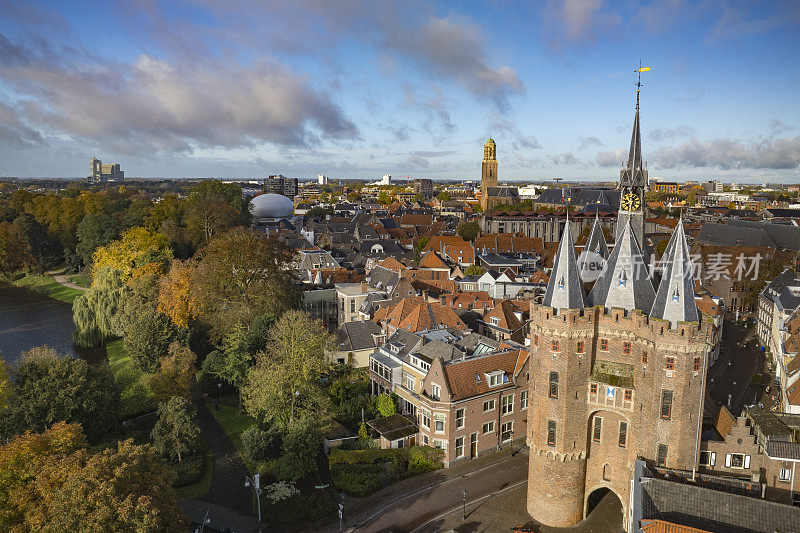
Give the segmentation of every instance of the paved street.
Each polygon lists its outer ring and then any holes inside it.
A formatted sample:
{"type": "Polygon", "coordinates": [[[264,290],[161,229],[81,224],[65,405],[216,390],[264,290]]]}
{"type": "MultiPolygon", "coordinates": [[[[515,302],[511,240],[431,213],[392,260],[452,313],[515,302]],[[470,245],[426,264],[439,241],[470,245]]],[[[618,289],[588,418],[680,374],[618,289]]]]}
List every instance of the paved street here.
{"type": "Polygon", "coordinates": [[[753,404],[757,390],[749,386],[754,373],[760,372],[763,365],[763,356],[754,343],[744,347],[745,341],[752,339],[752,330],[741,327],[732,322],[726,322],[723,329],[722,352],[719,358],[709,372],[707,385],[709,394],[713,400],[724,405],[728,406],[728,394],[732,395],[729,409],[734,415],[738,415],[744,406],[753,404]]]}

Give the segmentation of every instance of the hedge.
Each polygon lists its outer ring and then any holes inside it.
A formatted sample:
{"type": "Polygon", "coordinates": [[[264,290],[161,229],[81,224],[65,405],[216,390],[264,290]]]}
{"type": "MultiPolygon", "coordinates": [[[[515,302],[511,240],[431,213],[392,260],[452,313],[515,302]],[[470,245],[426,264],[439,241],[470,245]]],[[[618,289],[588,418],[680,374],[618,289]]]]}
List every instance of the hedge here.
{"type": "Polygon", "coordinates": [[[331,451],[329,463],[333,483],[337,488],[355,496],[363,497],[395,481],[442,468],[443,451],[427,446],[393,449],[347,450],[336,449],[331,451]]]}
{"type": "Polygon", "coordinates": [[[333,500],[329,492],[325,491],[308,494],[301,494],[274,504],[262,500],[262,517],[265,522],[272,524],[290,525],[303,523],[314,522],[333,513],[338,505],[333,500]]]}
{"type": "Polygon", "coordinates": [[[387,471],[385,465],[364,463],[351,464],[345,463],[339,463],[332,466],[330,471],[333,484],[340,490],[342,490],[351,495],[359,497],[364,497],[386,486],[395,480],[395,476],[394,471],[387,471]]]}

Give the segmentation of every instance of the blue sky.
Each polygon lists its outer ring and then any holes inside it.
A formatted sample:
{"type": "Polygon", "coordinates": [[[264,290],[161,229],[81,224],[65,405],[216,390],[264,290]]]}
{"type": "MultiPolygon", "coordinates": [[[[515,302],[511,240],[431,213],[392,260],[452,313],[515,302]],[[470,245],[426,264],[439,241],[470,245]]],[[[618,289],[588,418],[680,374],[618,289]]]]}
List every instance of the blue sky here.
{"type": "Polygon", "coordinates": [[[800,181],[800,2],[735,2],[666,0],[659,2],[585,0],[522,2],[312,1],[272,2],[242,1],[0,2],[0,166],[11,176],[85,176],[90,156],[121,163],[128,176],[192,176],[255,177],[275,173],[306,178],[322,172],[334,178],[393,176],[476,179],[479,175],[483,140],[490,135],[497,141],[501,179],[615,179],[629,142],[635,102],[634,71],[640,59],[653,70],[643,75],[641,115],[644,151],[652,176],[685,179],[713,177],[736,182],[800,181]]]}

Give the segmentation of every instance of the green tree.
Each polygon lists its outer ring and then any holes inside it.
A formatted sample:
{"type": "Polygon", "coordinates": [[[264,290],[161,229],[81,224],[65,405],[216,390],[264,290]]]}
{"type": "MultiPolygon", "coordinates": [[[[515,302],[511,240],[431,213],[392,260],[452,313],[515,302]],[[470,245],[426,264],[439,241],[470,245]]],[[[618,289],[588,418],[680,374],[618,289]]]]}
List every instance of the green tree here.
{"type": "Polygon", "coordinates": [[[257,354],[255,366],[250,370],[244,390],[244,405],[250,414],[264,423],[271,422],[281,427],[288,427],[295,418],[305,413],[313,413],[317,416],[321,415],[326,399],[319,383],[320,378],[331,366],[323,352],[333,344],[333,337],[326,332],[320,320],[312,320],[308,314],[300,311],[289,310],[271,328],[266,351],[257,354]]]}
{"type": "Polygon", "coordinates": [[[38,264],[37,260],[32,254],[30,249],[20,233],[17,226],[10,222],[4,221],[0,223],[0,273],[8,275],[20,270],[32,270],[36,268],[38,264]]]}
{"type": "Polygon", "coordinates": [[[376,402],[376,406],[377,410],[381,417],[386,417],[391,416],[397,413],[396,405],[394,401],[390,395],[383,393],[378,396],[376,402]]]}
{"type": "Polygon", "coordinates": [[[421,193],[417,193],[411,198],[412,203],[420,203],[424,202],[425,198],[424,197],[421,193]]]}
{"type": "Polygon", "coordinates": [[[260,314],[269,313],[277,316],[298,304],[300,295],[290,263],[293,255],[286,247],[263,234],[248,229],[238,228],[212,239],[205,249],[192,278],[191,301],[197,317],[211,327],[211,335],[218,341],[238,323],[249,323],[260,314]]]}
{"type": "Polygon", "coordinates": [[[33,349],[25,353],[13,375],[13,384],[8,402],[0,417],[0,435],[7,437],[29,431],[39,432],[59,421],[78,422],[85,428],[90,438],[96,438],[113,426],[120,394],[110,369],[103,365],[90,365],[84,360],[60,355],[50,348],[42,347],[33,349]]]}
{"type": "Polygon", "coordinates": [[[102,345],[107,339],[122,335],[123,331],[119,319],[119,315],[130,290],[123,281],[120,272],[113,268],[105,267],[95,271],[92,286],[73,301],[73,321],[75,325],[73,340],[77,345],[87,347],[96,347],[102,345]]]}
{"type": "Polygon", "coordinates": [[[225,231],[235,226],[249,224],[251,217],[249,209],[249,202],[243,199],[241,188],[235,184],[225,184],[217,179],[203,181],[189,191],[185,218],[187,230],[197,244],[207,244],[212,237],[225,231]]]}
{"type": "Polygon", "coordinates": [[[176,396],[159,406],[158,413],[159,417],[151,433],[154,448],[164,457],[177,457],[178,462],[182,462],[182,455],[195,453],[199,449],[200,439],[200,430],[197,420],[196,408],[183,396],[176,396]]]}
{"type": "Polygon", "coordinates": [[[12,393],[12,384],[10,380],[10,375],[8,365],[4,360],[0,359],[0,411],[5,407],[12,393]]]}
{"type": "Polygon", "coordinates": [[[188,348],[175,341],[169,345],[168,354],[160,359],[157,372],[150,379],[150,386],[155,397],[160,401],[166,400],[174,396],[182,396],[188,399],[191,395],[192,386],[195,381],[195,367],[196,355],[188,348]]]}
{"type": "Polygon", "coordinates": [[[118,233],[116,220],[110,215],[106,213],[90,213],[85,216],[77,226],[77,238],[76,253],[80,258],[85,266],[91,263],[93,254],[97,248],[107,245],[117,237],[118,233]]]}
{"type": "Polygon", "coordinates": [[[31,258],[31,262],[29,266],[29,270],[40,272],[43,271],[49,260],[53,255],[53,250],[46,230],[31,214],[22,214],[14,220],[13,224],[19,237],[26,248],[26,256],[31,258]]]}
{"type": "Polygon", "coordinates": [[[170,345],[176,338],[176,332],[175,328],[167,316],[157,311],[150,305],[143,305],[140,312],[133,319],[132,323],[125,329],[124,344],[126,351],[137,365],[143,372],[152,373],[157,371],[159,360],[167,356],[170,345]]]}
{"type": "Polygon", "coordinates": [[[303,418],[290,424],[283,440],[282,454],[275,465],[275,474],[278,479],[296,481],[316,472],[317,471],[316,458],[320,451],[322,440],[322,436],[317,425],[309,418],[303,418]]]}
{"type": "Polygon", "coordinates": [[[482,275],[486,272],[485,268],[478,265],[473,264],[466,267],[464,271],[464,275],[482,275]]]}
{"type": "Polygon", "coordinates": [[[391,198],[389,194],[385,191],[381,191],[378,196],[378,200],[380,204],[386,205],[391,203],[391,198]]]}
{"type": "Polygon", "coordinates": [[[450,201],[452,198],[450,193],[445,191],[442,191],[437,194],[436,198],[441,202],[450,201]]]}
{"type": "Polygon", "coordinates": [[[480,235],[480,227],[477,221],[470,221],[462,224],[458,227],[457,232],[463,239],[467,241],[474,242],[476,238],[480,235]]]}

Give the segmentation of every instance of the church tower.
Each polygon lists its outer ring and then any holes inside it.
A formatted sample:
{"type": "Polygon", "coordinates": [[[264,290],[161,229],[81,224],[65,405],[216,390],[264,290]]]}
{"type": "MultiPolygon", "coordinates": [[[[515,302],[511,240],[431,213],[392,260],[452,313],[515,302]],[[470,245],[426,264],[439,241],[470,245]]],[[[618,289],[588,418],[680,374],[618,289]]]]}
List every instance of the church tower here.
{"type": "Polygon", "coordinates": [[[498,185],[498,164],[496,150],[496,143],[491,137],[484,143],[484,155],[482,163],[481,184],[481,207],[485,212],[490,206],[488,205],[489,189],[491,187],[496,188],[498,185]]]}
{"type": "Polygon", "coordinates": [[[639,103],[639,93],[641,84],[639,80],[637,84],[637,94],[636,109],[628,160],[625,166],[620,172],[619,186],[620,190],[620,209],[618,215],[618,225],[615,235],[620,236],[626,225],[630,222],[632,231],[642,249],[646,248],[644,240],[644,216],[645,200],[644,195],[648,185],[648,171],[643,167],[641,141],[639,103]]]}

